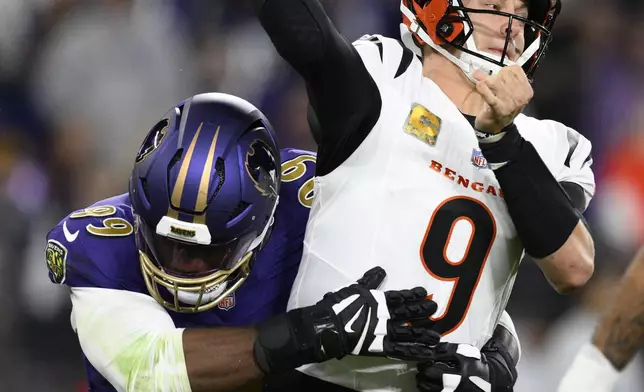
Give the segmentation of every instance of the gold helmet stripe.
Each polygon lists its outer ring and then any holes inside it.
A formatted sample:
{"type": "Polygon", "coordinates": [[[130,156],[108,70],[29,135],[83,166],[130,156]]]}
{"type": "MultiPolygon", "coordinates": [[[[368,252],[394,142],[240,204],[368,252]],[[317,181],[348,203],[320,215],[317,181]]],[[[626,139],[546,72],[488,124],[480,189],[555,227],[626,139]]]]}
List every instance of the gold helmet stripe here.
{"type": "Polygon", "coordinates": [[[194,211],[199,212],[203,211],[203,214],[195,215],[193,222],[198,223],[205,224],[206,218],[205,210],[207,205],[207,201],[209,188],[209,183],[211,176],[215,150],[220,129],[220,126],[218,126],[212,141],[203,170],[194,211]]]}
{"type": "Polygon", "coordinates": [[[181,165],[178,177],[171,196],[171,203],[168,209],[168,216],[175,219],[179,219],[179,212],[171,207],[176,207],[180,206],[183,191],[188,171],[197,140],[203,125],[202,121],[193,138],[181,165]]]}

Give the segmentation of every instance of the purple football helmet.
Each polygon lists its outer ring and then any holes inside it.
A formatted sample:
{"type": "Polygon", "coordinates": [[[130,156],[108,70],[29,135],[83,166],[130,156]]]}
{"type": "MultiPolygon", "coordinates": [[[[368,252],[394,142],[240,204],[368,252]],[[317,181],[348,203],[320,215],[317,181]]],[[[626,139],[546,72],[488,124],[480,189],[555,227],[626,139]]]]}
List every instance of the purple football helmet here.
{"type": "Polygon", "coordinates": [[[197,312],[211,309],[238,288],[248,276],[255,256],[267,240],[279,197],[280,177],[280,153],[270,123],[258,109],[243,99],[221,93],[207,93],[189,98],[170,110],[150,131],[138,152],[130,180],[129,191],[135,219],[136,239],[142,271],[149,292],[157,301],[170,310],[181,312],[197,312]]]}

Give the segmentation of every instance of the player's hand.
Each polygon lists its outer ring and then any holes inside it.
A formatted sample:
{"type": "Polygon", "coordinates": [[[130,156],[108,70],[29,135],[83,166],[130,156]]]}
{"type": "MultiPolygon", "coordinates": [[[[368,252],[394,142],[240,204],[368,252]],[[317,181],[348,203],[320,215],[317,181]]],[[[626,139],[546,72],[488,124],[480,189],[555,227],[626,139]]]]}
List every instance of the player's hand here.
{"type": "Polygon", "coordinates": [[[440,335],[432,330],[429,318],[437,309],[437,304],[428,298],[425,288],[418,287],[408,290],[396,290],[384,292],[377,290],[386,275],[384,269],[377,267],[366,272],[357,283],[325,295],[315,306],[326,310],[331,316],[337,336],[333,351],[329,351],[326,346],[324,351],[329,356],[321,359],[339,358],[345,355],[383,356],[400,359],[419,360],[431,354],[431,347],[440,342],[440,335]]]}
{"type": "Polygon", "coordinates": [[[513,363],[508,363],[498,352],[499,347],[493,344],[485,346],[482,350],[468,344],[446,343],[439,343],[434,349],[433,360],[418,363],[417,387],[420,392],[441,392],[447,390],[457,392],[479,392],[504,391],[511,392],[516,379],[516,370],[513,363]]]}
{"type": "Polygon", "coordinates": [[[381,291],[377,289],[387,275],[382,268],[377,267],[368,271],[357,282],[332,293],[328,293],[315,305],[291,310],[285,314],[268,320],[258,326],[254,350],[255,361],[265,374],[273,374],[291,370],[305,364],[321,362],[350,355],[363,355],[389,357],[398,359],[419,360],[431,358],[431,347],[439,342],[441,335],[431,330],[430,316],[437,310],[437,303],[426,298],[428,292],[419,287],[409,290],[381,291]]]}
{"type": "Polygon", "coordinates": [[[519,66],[506,66],[501,69],[497,75],[489,76],[480,71],[475,71],[474,78],[477,80],[476,87],[477,92],[482,96],[485,102],[484,108],[477,114],[475,122],[475,128],[479,131],[495,134],[501,132],[504,128],[512,123],[516,117],[528,104],[533,96],[533,89],[523,69],[519,66]]]}
{"type": "Polygon", "coordinates": [[[418,390],[422,392],[440,392],[446,390],[458,392],[490,392],[492,388],[489,369],[486,357],[475,347],[467,344],[439,343],[434,349],[434,357],[432,361],[421,362],[417,365],[418,373],[416,377],[418,390]]]}

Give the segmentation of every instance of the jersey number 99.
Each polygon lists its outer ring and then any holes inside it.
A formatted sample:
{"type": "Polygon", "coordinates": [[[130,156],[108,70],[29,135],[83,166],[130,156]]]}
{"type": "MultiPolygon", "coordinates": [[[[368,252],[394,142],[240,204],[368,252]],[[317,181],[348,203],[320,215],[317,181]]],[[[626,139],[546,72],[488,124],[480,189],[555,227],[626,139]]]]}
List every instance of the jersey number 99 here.
{"type": "Polygon", "coordinates": [[[99,206],[88,208],[70,215],[70,219],[75,219],[89,217],[108,217],[102,221],[102,225],[96,226],[90,223],[86,227],[87,232],[96,236],[103,237],[120,237],[127,236],[133,233],[133,225],[125,219],[119,217],[109,217],[109,216],[116,214],[116,208],[113,206],[99,206]]]}

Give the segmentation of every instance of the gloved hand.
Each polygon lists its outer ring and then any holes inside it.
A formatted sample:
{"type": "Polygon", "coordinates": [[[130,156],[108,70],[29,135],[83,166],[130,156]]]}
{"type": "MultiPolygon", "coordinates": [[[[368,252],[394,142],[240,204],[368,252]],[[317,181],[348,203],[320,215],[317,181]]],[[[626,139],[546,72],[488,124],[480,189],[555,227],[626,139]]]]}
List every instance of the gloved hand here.
{"type": "Polygon", "coordinates": [[[439,342],[441,336],[430,329],[430,325],[425,322],[437,309],[437,303],[426,298],[427,291],[419,286],[410,290],[396,290],[384,292],[377,289],[387,275],[383,268],[377,267],[368,271],[356,283],[325,295],[321,301],[311,306],[292,310],[284,315],[276,317],[259,326],[255,349],[255,356],[258,364],[265,373],[283,372],[308,363],[320,362],[349,355],[381,356],[409,360],[419,360],[430,355],[432,346],[439,342]]]}
{"type": "Polygon", "coordinates": [[[440,343],[435,346],[432,360],[418,363],[417,385],[419,392],[442,392],[446,391],[461,392],[511,392],[517,377],[516,369],[511,357],[504,347],[491,339],[480,351],[474,346],[468,344],[440,343]]]}

